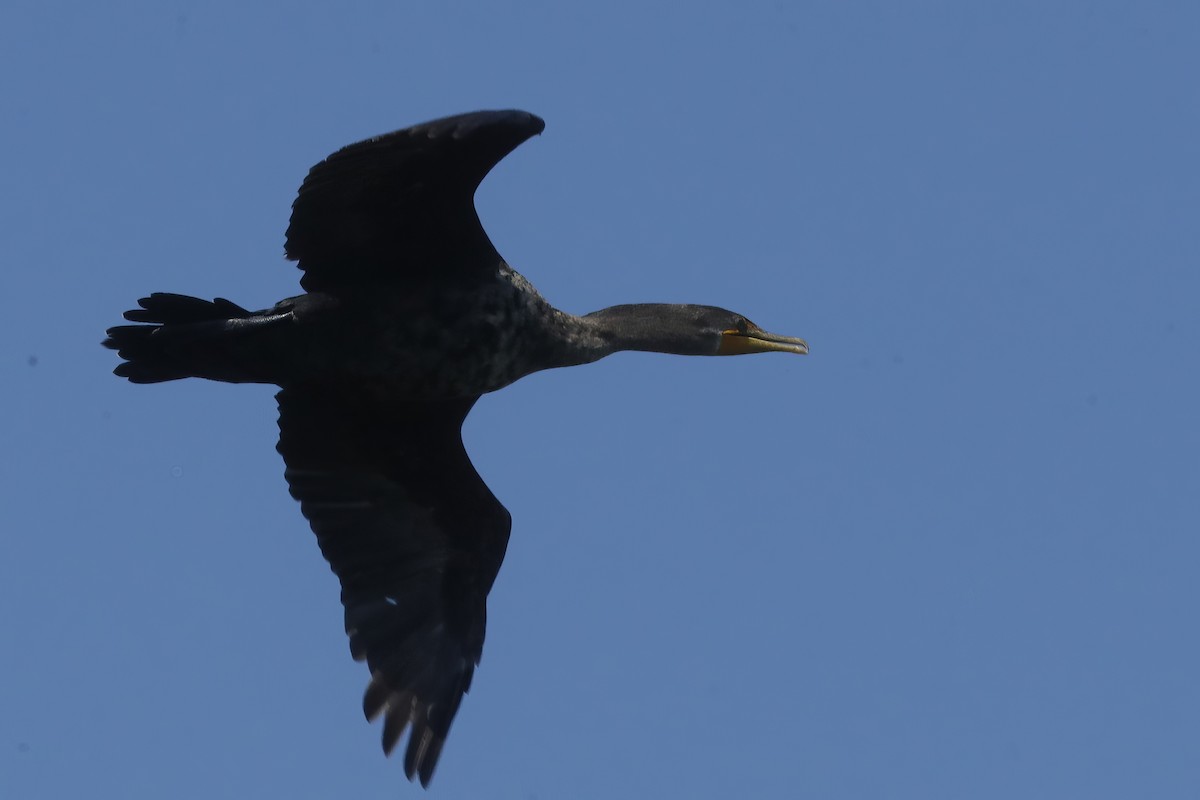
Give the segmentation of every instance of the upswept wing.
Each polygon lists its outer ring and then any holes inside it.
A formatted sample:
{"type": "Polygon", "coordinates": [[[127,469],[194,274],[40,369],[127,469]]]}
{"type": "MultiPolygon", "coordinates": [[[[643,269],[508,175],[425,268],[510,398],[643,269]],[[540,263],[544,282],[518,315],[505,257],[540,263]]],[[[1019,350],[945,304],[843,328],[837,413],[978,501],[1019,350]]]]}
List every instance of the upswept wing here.
{"type": "Polygon", "coordinates": [[[363,700],[367,718],[384,715],[383,748],[389,754],[407,728],[411,728],[404,764],[406,774],[428,785],[450,726],[480,658],[486,623],[486,598],[505,554],[512,519],[472,467],[461,441],[461,425],[475,399],[428,404],[395,400],[377,387],[318,384],[289,387],[278,393],[280,437],[278,448],[286,464],[285,477],[319,541],[322,552],[341,581],[346,625],[352,656],[367,663],[372,675],[363,700]]]}
{"type": "Polygon", "coordinates": [[[473,201],[475,189],[494,165],[525,140],[545,129],[543,120],[525,111],[481,111],[440,119],[346,146],[312,168],[298,192],[286,236],[285,253],[306,272],[300,283],[306,290],[336,292],[339,288],[363,284],[419,281],[428,275],[441,280],[476,277],[480,271],[494,270],[500,259],[478,220],[473,201]]]}

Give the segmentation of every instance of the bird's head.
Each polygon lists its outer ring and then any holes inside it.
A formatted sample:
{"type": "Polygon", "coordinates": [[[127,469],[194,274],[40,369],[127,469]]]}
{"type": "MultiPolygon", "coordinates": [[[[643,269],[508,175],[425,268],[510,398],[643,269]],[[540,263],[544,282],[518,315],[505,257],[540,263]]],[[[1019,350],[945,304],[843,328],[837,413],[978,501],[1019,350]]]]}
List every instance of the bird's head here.
{"type": "Polygon", "coordinates": [[[615,345],[614,350],[636,350],[688,355],[736,355],[777,351],[801,354],[808,354],[808,344],[802,339],[769,333],[740,314],[713,306],[682,304],[634,304],[614,306],[592,313],[584,317],[610,336],[615,345]]]}
{"type": "Polygon", "coordinates": [[[714,355],[736,355],[769,352],[786,352],[805,355],[809,352],[806,340],[769,333],[742,315],[715,307],[703,307],[705,312],[702,323],[706,332],[711,337],[716,332],[716,346],[714,355]]]}

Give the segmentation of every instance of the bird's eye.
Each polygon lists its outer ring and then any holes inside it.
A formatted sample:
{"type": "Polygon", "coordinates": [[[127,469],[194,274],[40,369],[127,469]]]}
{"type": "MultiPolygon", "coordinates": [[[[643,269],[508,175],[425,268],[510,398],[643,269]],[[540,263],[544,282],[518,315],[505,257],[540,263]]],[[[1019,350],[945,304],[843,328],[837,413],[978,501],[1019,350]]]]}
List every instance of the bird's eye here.
{"type": "Polygon", "coordinates": [[[737,332],[741,335],[745,335],[748,331],[749,323],[745,318],[742,318],[737,321],[736,328],[737,332]]]}

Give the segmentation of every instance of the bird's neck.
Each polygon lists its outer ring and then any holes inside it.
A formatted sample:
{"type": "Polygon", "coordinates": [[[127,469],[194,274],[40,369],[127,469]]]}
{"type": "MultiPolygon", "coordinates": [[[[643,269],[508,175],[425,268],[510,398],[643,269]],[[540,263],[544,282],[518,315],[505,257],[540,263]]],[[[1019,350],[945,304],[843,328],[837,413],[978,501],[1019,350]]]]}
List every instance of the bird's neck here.
{"type": "Polygon", "coordinates": [[[694,337],[682,335],[689,328],[683,318],[687,313],[687,306],[655,303],[619,305],[599,310],[580,317],[569,316],[573,347],[580,359],[577,363],[587,363],[619,351],[637,351],[687,355],[701,355],[694,337]]]}

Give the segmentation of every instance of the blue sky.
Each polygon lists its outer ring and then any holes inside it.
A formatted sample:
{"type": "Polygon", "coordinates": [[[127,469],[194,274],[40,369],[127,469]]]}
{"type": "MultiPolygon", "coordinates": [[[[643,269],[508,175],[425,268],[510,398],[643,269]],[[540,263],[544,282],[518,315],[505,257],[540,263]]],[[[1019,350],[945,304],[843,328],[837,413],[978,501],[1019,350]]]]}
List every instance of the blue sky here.
{"type": "Polygon", "coordinates": [[[589,367],[538,374],[480,402],[465,428],[474,463],[516,518],[508,557],[492,595],[484,660],[452,731],[429,797],[1193,798],[1200,789],[1200,648],[1195,631],[1200,557],[1200,237],[1200,9],[1189,3],[345,3],[8,3],[0,11],[0,206],[4,235],[0,498],[0,798],[419,797],[358,709],[366,671],[348,658],[336,585],[282,480],[271,388],[189,383],[136,387],[113,378],[102,331],[148,291],[179,291],[261,307],[298,291],[298,271],[280,255],[290,202],[308,167],[342,144],[451,112],[517,106],[543,115],[548,129],[500,164],[478,194],[480,214],[499,250],[561,308],[578,313],[621,302],[676,301],[726,305],[775,332],[808,337],[813,355],[701,360],[626,353],[589,367]]]}

